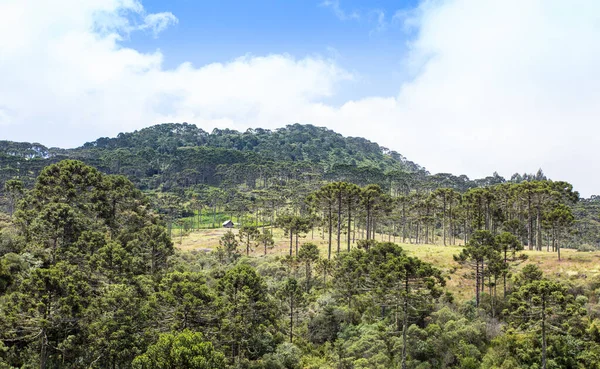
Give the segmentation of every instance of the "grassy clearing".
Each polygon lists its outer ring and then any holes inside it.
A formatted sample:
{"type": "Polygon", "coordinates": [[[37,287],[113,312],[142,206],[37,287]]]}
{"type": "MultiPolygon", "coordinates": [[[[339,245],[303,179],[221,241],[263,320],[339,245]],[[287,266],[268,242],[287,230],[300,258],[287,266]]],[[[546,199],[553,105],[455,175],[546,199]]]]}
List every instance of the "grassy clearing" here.
{"type": "MultiPolygon", "coordinates": [[[[522,262],[514,267],[513,272],[517,272],[530,262],[539,266],[548,276],[562,280],[576,281],[591,278],[600,277],[600,252],[580,252],[565,248],[561,252],[562,260],[559,262],[555,253],[532,251],[523,251],[528,257],[527,261],[522,262]]],[[[447,289],[460,301],[472,298],[474,294],[474,280],[467,278],[472,271],[453,261],[453,255],[457,255],[462,250],[462,246],[455,246],[403,244],[398,242],[409,254],[431,263],[441,269],[447,275],[447,289]]],[[[222,228],[206,229],[192,232],[181,239],[174,234],[174,241],[177,248],[184,251],[200,250],[205,251],[212,250],[219,246],[219,240],[227,230],[222,228]]],[[[269,255],[283,256],[289,253],[289,240],[280,229],[274,228],[275,247],[268,251],[269,255]]],[[[323,238],[319,231],[315,230],[314,235],[309,234],[299,239],[299,243],[312,242],[318,245],[322,256],[327,256],[328,240],[326,236],[323,238]]],[[[252,253],[256,256],[263,255],[263,250],[260,246],[252,253]]],[[[332,255],[336,254],[337,242],[334,236],[332,255]]],[[[346,250],[346,243],[342,239],[341,250],[346,250]]],[[[231,230],[237,234],[238,229],[231,230]]],[[[381,239],[378,234],[377,239],[381,239]]]]}
{"type": "Polygon", "coordinates": [[[262,225],[262,223],[257,223],[256,218],[247,216],[241,218],[237,216],[232,216],[230,212],[217,211],[214,215],[212,211],[204,209],[199,217],[196,209],[193,216],[183,217],[178,219],[171,224],[172,230],[178,232],[182,228],[186,230],[196,230],[217,229],[221,227],[222,223],[228,220],[233,220],[236,225],[240,224],[240,221],[254,225],[262,225]]]}

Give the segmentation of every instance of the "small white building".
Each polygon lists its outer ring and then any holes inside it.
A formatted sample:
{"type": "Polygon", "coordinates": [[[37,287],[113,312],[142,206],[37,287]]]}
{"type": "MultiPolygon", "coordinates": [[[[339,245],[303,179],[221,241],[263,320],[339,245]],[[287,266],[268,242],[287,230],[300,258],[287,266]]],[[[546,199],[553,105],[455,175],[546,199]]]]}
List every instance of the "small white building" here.
{"type": "Polygon", "coordinates": [[[227,228],[233,228],[234,226],[234,222],[232,220],[229,220],[225,221],[222,225],[222,227],[227,228]]]}

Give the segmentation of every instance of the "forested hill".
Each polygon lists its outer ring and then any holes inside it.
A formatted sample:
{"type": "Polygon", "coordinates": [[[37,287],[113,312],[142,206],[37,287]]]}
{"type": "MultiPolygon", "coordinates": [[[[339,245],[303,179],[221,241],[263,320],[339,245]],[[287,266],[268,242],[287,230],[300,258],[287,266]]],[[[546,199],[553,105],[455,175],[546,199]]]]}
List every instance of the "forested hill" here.
{"type": "MultiPolygon", "coordinates": [[[[423,168],[400,155],[363,138],[345,137],[326,128],[297,124],[274,130],[256,129],[243,132],[216,129],[209,133],[191,124],[166,123],[129,133],[120,133],[116,138],[100,138],[74,149],[49,148],[37,143],[19,143],[0,140],[0,211],[11,213],[15,203],[5,191],[7,180],[16,179],[26,188],[32,188],[35,179],[45,166],[67,159],[75,159],[97,168],[104,173],[125,175],[140,189],[153,196],[155,208],[162,213],[170,213],[173,218],[189,213],[192,201],[221,206],[225,209],[250,212],[251,207],[274,200],[281,209],[300,209],[307,196],[324,184],[332,182],[349,182],[360,186],[377,185],[386,193],[397,199],[404,197],[417,201],[409,207],[419,222],[437,221],[435,227],[442,227],[435,215],[437,210],[423,210],[416,204],[422,202],[425,209],[429,209],[429,202],[434,203],[436,189],[450,189],[470,199],[474,189],[487,187],[489,194],[485,198],[500,200],[505,197],[505,189],[514,184],[547,180],[541,170],[535,174],[515,174],[508,181],[495,173],[485,178],[472,180],[465,176],[446,173],[430,174],[423,168]]],[[[596,248],[600,247],[600,197],[568,203],[575,218],[570,246],[591,245],[596,248]]],[[[551,213],[549,206],[536,222],[541,226],[544,221],[542,215],[551,213]]],[[[494,211],[490,204],[487,210],[491,215],[494,211]]]]}
{"type": "Polygon", "coordinates": [[[184,123],[180,124],[169,123],[154,126],[130,133],[119,134],[116,138],[101,138],[93,142],[85,144],[80,150],[95,148],[108,150],[122,148],[152,149],[159,153],[168,152],[172,153],[181,148],[197,146],[241,151],[247,153],[255,153],[266,159],[277,161],[307,161],[323,164],[330,167],[341,164],[360,166],[372,166],[384,169],[401,169],[416,171],[423,169],[414,163],[406,160],[402,155],[363,138],[347,137],[326,128],[309,125],[294,124],[276,130],[258,129],[249,129],[244,133],[228,129],[215,129],[209,133],[191,124],[184,123]]]}
{"type": "Polygon", "coordinates": [[[149,189],[165,186],[171,188],[179,182],[213,184],[218,184],[225,174],[219,172],[219,166],[235,166],[239,176],[243,172],[260,173],[266,170],[276,171],[283,165],[289,170],[354,178],[366,174],[372,177],[392,171],[420,172],[424,169],[395,152],[362,138],[346,137],[325,128],[308,125],[294,124],[276,130],[252,129],[243,132],[216,129],[209,133],[192,124],[182,123],[165,123],[130,133],[121,133],[115,138],[100,138],[75,149],[48,148],[38,143],[19,143],[8,141],[0,141],[0,181],[17,176],[26,181],[34,178],[44,166],[65,159],[77,159],[97,167],[105,172],[127,175],[142,188],[149,189]]]}

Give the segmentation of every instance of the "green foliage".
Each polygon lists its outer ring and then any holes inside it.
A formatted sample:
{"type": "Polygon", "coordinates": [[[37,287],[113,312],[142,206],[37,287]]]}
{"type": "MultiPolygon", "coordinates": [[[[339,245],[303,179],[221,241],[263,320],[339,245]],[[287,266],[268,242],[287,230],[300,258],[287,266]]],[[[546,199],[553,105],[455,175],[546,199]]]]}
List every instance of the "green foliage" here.
{"type": "Polygon", "coordinates": [[[407,347],[409,360],[409,367],[470,368],[477,368],[485,350],[488,340],[486,333],[486,322],[479,320],[469,320],[447,307],[445,307],[431,315],[431,321],[426,327],[421,328],[416,325],[410,326],[408,334],[409,338],[407,347]]]}
{"type": "Polygon", "coordinates": [[[317,246],[313,243],[304,243],[300,248],[298,255],[298,260],[305,265],[306,291],[306,292],[310,292],[312,284],[312,270],[313,266],[319,259],[319,250],[317,246]]]}
{"type": "MultiPolygon", "coordinates": [[[[293,237],[295,234],[297,238],[300,233],[304,233],[308,232],[310,224],[310,219],[299,216],[286,214],[278,215],[277,221],[277,225],[284,230],[285,233],[289,234],[290,245],[289,248],[289,255],[292,256],[293,254],[293,237]]],[[[296,257],[298,254],[298,248],[296,248],[296,257]]]]}
{"type": "Polygon", "coordinates": [[[277,346],[275,352],[272,354],[266,354],[263,359],[264,363],[264,367],[270,369],[298,369],[302,368],[301,364],[301,360],[302,352],[298,347],[293,344],[285,342],[277,346]]]}
{"type": "Polygon", "coordinates": [[[386,169],[417,171],[422,169],[395,152],[390,152],[376,144],[361,138],[346,138],[328,129],[309,125],[293,124],[277,130],[253,129],[243,132],[216,129],[210,134],[188,123],[179,124],[169,123],[154,126],[130,133],[122,133],[114,138],[101,138],[75,149],[49,149],[39,144],[19,143],[0,141],[0,167],[5,168],[0,177],[0,183],[4,183],[4,178],[32,173],[39,174],[40,169],[63,159],[77,159],[98,167],[104,172],[127,175],[140,187],[146,189],[169,189],[205,184],[219,184],[222,179],[228,181],[237,177],[241,182],[253,187],[261,180],[264,174],[292,166],[307,172],[327,170],[340,176],[350,176],[360,178],[376,175],[382,176],[386,169]]]}
{"type": "Polygon", "coordinates": [[[4,191],[8,200],[8,205],[9,215],[13,214],[17,202],[21,199],[24,194],[24,186],[21,180],[14,179],[9,179],[4,184],[4,191]]]}
{"type": "Polygon", "coordinates": [[[160,369],[164,368],[181,369],[226,369],[226,363],[225,356],[220,352],[215,350],[210,342],[205,342],[201,333],[196,333],[186,330],[178,334],[160,334],[158,342],[148,347],[148,350],[142,355],[136,357],[132,364],[133,368],[142,369],[160,369]]]}
{"type": "Polygon", "coordinates": [[[275,326],[277,318],[276,307],[269,295],[264,280],[251,266],[244,264],[239,264],[227,271],[218,283],[217,288],[222,304],[221,313],[223,317],[219,334],[221,343],[229,348],[230,358],[238,361],[244,358],[256,359],[266,352],[266,347],[260,347],[266,344],[272,344],[272,331],[275,326]]]}
{"type": "Polygon", "coordinates": [[[295,278],[289,278],[284,281],[278,293],[279,296],[285,305],[289,315],[289,339],[290,343],[293,343],[294,333],[294,323],[298,321],[299,310],[301,310],[304,304],[304,297],[302,289],[298,282],[295,278]]]}
{"type": "Polygon", "coordinates": [[[3,294],[0,298],[0,311],[6,312],[0,320],[0,338],[7,348],[10,365],[21,366],[57,367],[62,362],[75,363],[80,362],[92,367],[101,359],[115,367],[127,366],[144,346],[150,332],[148,323],[151,310],[148,299],[146,276],[159,276],[167,267],[167,259],[173,252],[172,242],[158,219],[147,207],[147,202],[141,193],[126,178],[103,175],[95,169],[75,161],[64,161],[43,170],[31,191],[26,192],[15,213],[16,239],[23,239],[24,248],[16,248],[20,254],[6,254],[0,259],[3,294]]]}
{"type": "Polygon", "coordinates": [[[229,263],[235,261],[240,255],[238,249],[238,241],[232,231],[228,231],[220,238],[219,243],[220,247],[218,248],[216,252],[220,261],[229,263]]]}
{"type": "MultiPolygon", "coordinates": [[[[509,297],[510,310],[504,311],[512,327],[525,332],[532,331],[537,332],[541,331],[540,338],[542,368],[561,366],[557,361],[569,360],[571,358],[560,356],[554,357],[553,352],[559,348],[552,345],[567,343],[572,334],[578,335],[576,320],[587,313],[582,305],[582,301],[576,299],[562,284],[542,278],[535,268],[528,268],[521,278],[521,284],[509,297]],[[564,332],[564,335],[556,335],[555,331],[564,332]]],[[[566,365],[572,367],[575,363],[566,365]]]]}
{"type": "Polygon", "coordinates": [[[271,231],[267,229],[263,229],[262,233],[258,234],[256,238],[257,242],[263,246],[264,248],[264,255],[267,255],[267,249],[272,248],[273,248],[275,243],[273,237],[273,235],[271,231]]]}
{"type": "Polygon", "coordinates": [[[216,302],[216,298],[212,290],[207,286],[205,277],[202,273],[186,272],[171,272],[163,277],[159,285],[159,291],[157,295],[158,310],[163,324],[168,324],[172,330],[178,331],[188,329],[201,330],[206,329],[213,324],[216,317],[214,313],[216,302]]]}
{"type": "MultiPolygon", "coordinates": [[[[598,368],[600,345],[597,280],[581,280],[567,286],[547,277],[533,264],[526,265],[512,278],[510,267],[522,259],[515,254],[524,247],[542,251],[542,244],[557,251],[572,238],[576,194],[568,183],[547,181],[539,176],[520,183],[504,183],[498,175],[477,182],[490,187],[472,189],[463,194],[442,184],[467,190],[469,180],[443,174],[427,177],[398,170],[359,170],[347,162],[341,142],[359,144],[360,140],[318,142],[332,147],[329,153],[307,152],[321,131],[292,126],[285,132],[249,132],[215,131],[211,136],[187,125],[166,125],[153,130],[101,140],[77,152],[93,151],[114,172],[132,171],[138,183],[158,185],[151,203],[126,177],[105,174],[78,161],[68,160],[44,168],[35,184],[10,182],[3,196],[14,196],[14,216],[0,215],[0,368],[18,367],[29,368],[363,368],[598,368]],[[414,257],[393,242],[379,242],[386,237],[417,243],[435,242],[453,245],[463,237],[465,248],[455,260],[472,268],[478,298],[458,307],[443,289],[456,265],[437,267],[414,257]],[[226,232],[216,252],[176,252],[163,219],[176,223],[179,216],[197,224],[216,223],[217,214],[240,218],[240,233],[226,232]],[[273,224],[283,228],[290,239],[290,255],[257,257],[252,249],[273,247],[273,224]],[[293,167],[266,165],[258,155],[270,141],[269,151],[285,147],[298,161],[293,167]],[[310,232],[328,239],[328,257],[322,259],[317,244],[298,241],[310,232]],[[361,188],[348,182],[321,182],[345,176],[365,185],[361,188]],[[506,292],[499,298],[495,290],[502,278],[506,292]],[[144,144],[149,146],[134,154],[126,148],[144,144]],[[161,215],[151,211],[151,204],[160,207],[161,215]],[[135,161],[152,163],[137,169],[135,161]],[[240,257],[239,247],[246,248],[246,257],[240,257]],[[197,185],[206,181],[221,187],[197,185]],[[274,135],[285,142],[270,142],[274,135]],[[305,139],[301,147],[290,144],[305,139]]],[[[20,155],[34,155],[31,161],[44,160],[33,148],[19,147],[20,155]]],[[[384,169],[397,168],[394,162],[379,166],[384,169]]],[[[363,162],[377,163],[377,154],[363,162]]],[[[179,230],[188,229],[182,221],[179,230]]]]}
{"type": "Polygon", "coordinates": [[[246,251],[246,255],[248,256],[253,247],[255,243],[261,235],[259,230],[254,226],[243,226],[238,233],[238,237],[241,243],[245,245],[246,251]]]}

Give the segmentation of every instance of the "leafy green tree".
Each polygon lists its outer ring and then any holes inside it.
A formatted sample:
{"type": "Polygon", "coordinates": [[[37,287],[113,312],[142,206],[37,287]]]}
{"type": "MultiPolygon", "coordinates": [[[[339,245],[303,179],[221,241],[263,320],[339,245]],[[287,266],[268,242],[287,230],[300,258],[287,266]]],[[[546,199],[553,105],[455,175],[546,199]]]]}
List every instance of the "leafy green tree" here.
{"type": "Polygon", "coordinates": [[[246,255],[248,256],[253,247],[252,247],[257,240],[260,235],[258,228],[254,226],[247,226],[247,225],[240,228],[238,233],[238,237],[241,243],[245,245],[246,251],[246,255]]]}
{"type": "Polygon", "coordinates": [[[331,276],[335,269],[335,265],[334,261],[327,259],[321,258],[321,260],[320,258],[316,264],[315,269],[315,270],[318,274],[323,276],[323,285],[326,286],[327,284],[327,276],[331,276]]]}
{"type": "Polygon", "coordinates": [[[445,247],[448,233],[448,227],[450,235],[452,235],[452,212],[458,193],[454,189],[448,188],[438,188],[433,194],[434,197],[438,198],[441,203],[442,213],[442,224],[443,244],[445,247]]]}
{"type": "Polygon", "coordinates": [[[285,342],[277,346],[274,353],[265,355],[262,360],[265,368],[298,369],[302,368],[302,350],[297,346],[287,342],[285,342]]]}
{"type": "Polygon", "coordinates": [[[546,214],[546,219],[550,226],[552,231],[552,235],[553,251],[557,252],[559,262],[561,260],[560,251],[561,243],[561,239],[566,229],[572,226],[574,222],[574,217],[571,210],[567,205],[563,204],[557,204],[550,212],[546,214]]]}
{"type": "Polygon", "coordinates": [[[133,261],[139,273],[145,273],[154,274],[159,272],[167,266],[167,258],[174,253],[173,244],[168,234],[163,227],[156,225],[151,225],[141,229],[137,237],[131,241],[127,243],[126,247],[136,256],[133,261]]]}
{"type": "Polygon", "coordinates": [[[474,272],[476,282],[475,286],[476,306],[479,306],[480,300],[480,292],[483,292],[485,281],[485,269],[486,261],[494,260],[500,257],[498,252],[496,240],[492,233],[486,230],[477,230],[473,235],[466,246],[459,255],[455,255],[454,259],[462,263],[467,263],[476,270],[474,272]]]}
{"type": "MultiPolygon", "coordinates": [[[[292,256],[293,254],[293,248],[294,242],[293,238],[296,234],[296,241],[299,233],[305,233],[309,231],[310,222],[308,218],[292,215],[285,214],[281,215],[277,218],[277,225],[283,229],[285,233],[288,233],[290,242],[289,255],[292,256]]],[[[296,243],[296,257],[298,253],[298,246],[296,243]]]]}
{"type": "Polygon", "coordinates": [[[383,207],[383,206],[386,201],[385,195],[379,185],[369,185],[362,189],[361,196],[361,203],[366,212],[366,240],[374,239],[376,227],[376,219],[379,212],[383,207]]]}
{"type": "Polygon", "coordinates": [[[105,276],[109,283],[125,283],[134,273],[133,262],[133,258],[131,254],[117,242],[108,242],[105,246],[101,247],[90,259],[90,266],[94,272],[96,272],[102,276],[105,276]]]}
{"type": "Polygon", "coordinates": [[[223,263],[223,261],[230,262],[235,261],[239,256],[238,245],[238,241],[233,232],[229,230],[220,238],[219,243],[220,246],[216,253],[223,255],[220,258],[223,263]]]}
{"type": "Polygon", "coordinates": [[[12,179],[4,182],[4,191],[8,200],[9,209],[9,215],[12,216],[17,202],[23,197],[25,191],[24,186],[22,181],[16,179],[12,179]]]}
{"type": "Polygon", "coordinates": [[[312,277],[312,270],[313,266],[319,259],[319,250],[317,246],[313,243],[304,243],[300,248],[298,255],[298,259],[305,265],[306,289],[306,293],[310,292],[312,277]]]}
{"type": "Polygon", "coordinates": [[[506,287],[507,289],[506,279],[508,272],[508,266],[509,262],[508,257],[508,252],[511,250],[513,261],[515,258],[516,251],[522,250],[523,246],[515,235],[509,232],[503,232],[496,237],[496,242],[499,246],[500,250],[503,254],[503,263],[504,269],[502,273],[503,281],[503,296],[506,297],[506,287]]]}
{"type": "Polygon", "coordinates": [[[159,285],[159,291],[157,295],[159,304],[158,308],[162,324],[167,324],[166,328],[179,331],[187,329],[201,330],[214,325],[216,317],[214,313],[215,305],[215,297],[211,289],[207,286],[205,278],[201,273],[187,272],[171,272],[163,277],[159,285]]]}
{"type": "Polygon", "coordinates": [[[147,199],[123,176],[107,176],[80,162],[69,160],[45,167],[33,187],[19,203],[14,219],[19,234],[26,242],[22,253],[16,257],[24,262],[23,267],[15,268],[12,262],[9,269],[17,272],[9,282],[6,294],[0,297],[0,310],[7,313],[7,319],[0,313],[0,340],[10,345],[11,365],[31,367],[97,367],[99,362],[106,362],[109,367],[127,367],[145,345],[147,335],[152,334],[148,324],[150,287],[149,276],[158,278],[167,266],[167,258],[173,254],[172,243],[158,216],[149,209],[147,199]]]}
{"type": "Polygon", "coordinates": [[[429,264],[424,262],[417,258],[407,256],[400,246],[391,243],[379,243],[368,251],[367,259],[369,264],[368,269],[369,278],[375,295],[383,306],[392,306],[395,311],[395,326],[402,331],[402,339],[403,345],[401,361],[402,368],[406,369],[408,322],[411,312],[409,308],[419,311],[419,306],[428,303],[430,299],[439,297],[441,293],[439,287],[445,285],[445,281],[442,276],[441,271],[429,264]],[[402,321],[398,318],[401,313],[402,321]]]}
{"type": "Polygon", "coordinates": [[[240,264],[228,270],[218,283],[217,290],[220,296],[222,319],[220,333],[220,342],[228,347],[230,351],[230,358],[239,363],[242,358],[255,359],[264,354],[266,348],[261,343],[271,335],[270,331],[276,326],[276,308],[269,294],[264,280],[250,265],[240,264]]]}
{"type": "Polygon", "coordinates": [[[165,333],[160,335],[158,341],[149,347],[145,353],[135,358],[132,363],[132,367],[136,369],[161,369],[165,368],[180,369],[223,369],[227,368],[225,356],[224,354],[214,349],[212,343],[204,340],[203,335],[199,332],[193,332],[189,330],[185,330],[180,333],[165,333]]]}
{"type": "Polygon", "coordinates": [[[378,244],[378,241],[377,241],[373,239],[366,239],[364,240],[359,240],[357,243],[358,248],[367,251],[371,250],[370,249],[378,244]]]}
{"type": "Polygon", "coordinates": [[[3,312],[3,327],[0,331],[0,338],[6,342],[17,343],[23,348],[28,347],[32,349],[30,360],[34,361],[39,368],[48,368],[56,365],[78,350],[71,343],[71,337],[79,332],[84,308],[88,303],[90,295],[90,287],[85,274],[76,267],[63,262],[59,262],[47,268],[36,268],[31,270],[29,276],[21,282],[16,290],[5,297],[0,306],[3,312]]]}
{"type": "Polygon", "coordinates": [[[566,317],[574,317],[585,314],[585,311],[575,299],[573,295],[568,292],[566,287],[559,283],[545,279],[540,279],[529,282],[523,285],[510,295],[509,302],[510,309],[505,312],[514,328],[520,329],[526,331],[538,328],[541,330],[541,345],[542,349],[541,358],[541,369],[547,369],[548,365],[547,341],[548,331],[551,327],[552,329],[559,332],[565,329],[566,317]]]}
{"type": "Polygon", "coordinates": [[[278,293],[280,298],[284,303],[288,311],[289,323],[289,342],[293,344],[294,330],[294,318],[298,313],[304,301],[303,291],[298,282],[295,278],[287,278],[283,283],[278,293]]]}
{"type": "Polygon", "coordinates": [[[348,307],[352,307],[352,303],[356,296],[364,292],[367,274],[366,271],[368,255],[363,250],[357,249],[353,249],[348,253],[342,254],[334,259],[333,278],[334,287],[341,300],[345,302],[348,307]]]}
{"type": "Polygon", "coordinates": [[[220,189],[211,187],[208,192],[207,197],[207,201],[209,205],[213,210],[212,223],[212,228],[216,228],[216,220],[217,208],[224,202],[225,198],[225,192],[220,189]]]}
{"type": "Polygon", "coordinates": [[[325,214],[324,219],[326,220],[328,229],[328,260],[331,260],[333,225],[333,221],[334,207],[338,198],[337,193],[336,186],[332,184],[329,184],[322,187],[317,191],[311,194],[307,197],[307,201],[312,204],[317,211],[321,211],[325,214]]]}
{"type": "Polygon", "coordinates": [[[144,285],[133,286],[122,284],[113,284],[105,287],[101,294],[93,300],[91,305],[86,311],[86,322],[85,331],[88,344],[86,348],[89,365],[93,367],[98,367],[100,363],[110,367],[120,368],[127,367],[136,356],[142,353],[148,342],[152,318],[156,313],[139,289],[144,289],[144,285]]]}
{"type": "MultiPolygon", "coordinates": [[[[407,367],[414,368],[448,368],[477,369],[489,342],[486,322],[480,319],[468,317],[447,306],[445,306],[428,316],[425,327],[415,324],[410,326],[408,332],[407,359],[407,367]]],[[[516,368],[508,366],[507,368],[516,368]]]]}
{"type": "Polygon", "coordinates": [[[269,248],[273,248],[275,244],[273,237],[273,235],[271,231],[266,229],[263,229],[262,233],[258,234],[257,241],[258,243],[263,245],[264,249],[264,255],[267,255],[267,249],[269,248]]]}
{"type": "Polygon", "coordinates": [[[344,188],[343,198],[345,203],[345,208],[347,219],[347,251],[350,251],[351,245],[352,234],[351,230],[353,219],[356,223],[356,219],[352,217],[356,217],[356,211],[352,211],[359,205],[360,199],[360,194],[361,192],[360,187],[352,183],[345,183],[344,188]]]}
{"type": "Polygon", "coordinates": [[[57,262],[61,256],[63,251],[76,241],[79,232],[82,226],[79,218],[75,211],[70,205],[62,203],[50,203],[43,206],[37,217],[32,222],[30,229],[33,233],[32,240],[38,244],[47,256],[47,261],[53,264],[57,262]]]}

